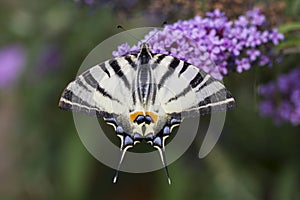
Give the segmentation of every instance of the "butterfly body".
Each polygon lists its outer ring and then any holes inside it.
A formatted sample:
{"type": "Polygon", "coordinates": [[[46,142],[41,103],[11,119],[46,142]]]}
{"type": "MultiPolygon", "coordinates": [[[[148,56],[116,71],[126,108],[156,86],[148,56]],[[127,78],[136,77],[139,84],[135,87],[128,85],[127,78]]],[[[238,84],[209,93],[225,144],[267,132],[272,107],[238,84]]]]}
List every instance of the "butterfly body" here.
{"type": "Polygon", "coordinates": [[[174,127],[179,125],[184,118],[207,114],[217,111],[225,111],[235,107],[235,100],[223,84],[195,66],[171,56],[162,54],[156,54],[151,52],[147,44],[143,42],[139,54],[129,54],[125,56],[112,59],[95,66],[80,75],[72,82],[67,86],[62,95],[59,103],[59,107],[66,110],[81,112],[91,115],[104,118],[106,123],[113,126],[117,135],[121,140],[121,149],[122,153],[119,168],[127,149],[132,147],[143,140],[145,140],[159,150],[161,158],[166,168],[166,163],[164,154],[165,146],[165,141],[172,131],[174,127]]]}

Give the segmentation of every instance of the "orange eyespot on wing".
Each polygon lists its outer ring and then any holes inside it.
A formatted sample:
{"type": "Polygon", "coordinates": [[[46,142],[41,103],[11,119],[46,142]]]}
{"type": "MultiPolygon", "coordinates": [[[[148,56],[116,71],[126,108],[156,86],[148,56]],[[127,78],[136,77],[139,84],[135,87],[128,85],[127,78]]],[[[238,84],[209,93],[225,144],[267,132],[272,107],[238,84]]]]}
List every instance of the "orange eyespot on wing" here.
{"type": "Polygon", "coordinates": [[[149,112],[136,111],[138,112],[134,112],[129,115],[130,121],[131,122],[133,123],[136,119],[137,117],[141,115],[142,116],[146,116],[146,115],[150,116],[154,124],[155,123],[156,123],[158,119],[158,115],[154,114],[156,113],[151,112],[147,111],[149,112]]]}
{"type": "Polygon", "coordinates": [[[140,111],[136,111],[138,112],[134,112],[129,115],[130,119],[130,122],[133,122],[137,117],[138,116],[140,115],[144,116],[144,112],[140,111]]]}
{"type": "Polygon", "coordinates": [[[152,112],[146,112],[146,115],[149,115],[152,119],[154,123],[156,123],[158,119],[158,115],[157,115],[152,112]]]}

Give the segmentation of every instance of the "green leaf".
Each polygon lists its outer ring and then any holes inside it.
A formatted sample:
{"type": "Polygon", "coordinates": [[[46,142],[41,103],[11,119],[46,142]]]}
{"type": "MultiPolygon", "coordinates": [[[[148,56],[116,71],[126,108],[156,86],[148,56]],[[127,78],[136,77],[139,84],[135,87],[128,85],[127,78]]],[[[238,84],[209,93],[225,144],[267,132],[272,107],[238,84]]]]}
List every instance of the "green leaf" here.
{"type": "Polygon", "coordinates": [[[280,42],[279,45],[276,46],[276,49],[282,49],[292,47],[300,47],[300,36],[296,35],[298,36],[294,35],[287,35],[284,41],[280,42]]]}
{"type": "Polygon", "coordinates": [[[284,33],[282,34],[289,32],[289,31],[300,30],[300,23],[296,22],[293,23],[285,24],[279,27],[279,32],[284,33]]]}

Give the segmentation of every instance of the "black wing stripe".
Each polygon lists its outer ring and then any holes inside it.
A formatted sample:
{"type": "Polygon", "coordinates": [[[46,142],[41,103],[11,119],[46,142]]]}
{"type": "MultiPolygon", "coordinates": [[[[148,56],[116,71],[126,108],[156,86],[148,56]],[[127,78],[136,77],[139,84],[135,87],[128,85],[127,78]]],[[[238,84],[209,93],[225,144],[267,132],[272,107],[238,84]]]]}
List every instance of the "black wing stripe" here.
{"type": "Polygon", "coordinates": [[[204,107],[194,108],[196,109],[184,111],[180,113],[176,113],[176,112],[168,114],[171,116],[175,116],[179,115],[186,116],[193,116],[204,115],[219,112],[223,112],[234,109],[236,106],[236,104],[233,98],[229,99],[227,99],[216,103],[211,105],[208,104],[204,107]]]}
{"type": "Polygon", "coordinates": [[[175,58],[173,58],[172,62],[171,60],[169,67],[172,69],[168,69],[166,73],[164,74],[160,80],[158,85],[158,89],[159,89],[164,86],[164,84],[169,77],[173,74],[175,70],[178,66],[180,64],[180,60],[175,58]]]}
{"type": "Polygon", "coordinates": [[[137,66],[135,62],[133,62],[133,59],[132,61],[131,56],[127,55],[126,57],[125,55],[125,60],[134,68],[138,67],[137,66]]]}
{"type": "Polygon", "coordinates": [[[70,90],[66,89],[66,91],[65,89],[62,95],[62,98],[68,101],[69,102],[71,103],[69,104],[76,103],[78,106],[78,104],[83,106],[88,107],[92,109],[96,109],[97,108],[91,105],[87,102],[82,99],[76,95],[70,90]]]}
{"type": "Polygon", "coordinates": [[[59,102],[59,108],[69,111],[78,112],[84,113],[91,116],[102,117],[108,117],[112,114],[106,113],[108,112],[101,111],[95,108],[90,108],[84,107],[78,104],[73,104],[62,100],[62,101],[59,102]]]}
{"type": "Polygon", "coordinates": [[[162,61],[166,56],[167,55],[161,54],[157,56],[157,58],[152,66],[152,69],[155,69],[162,61]]]}
{"type": "Polygon", "coordinates": [[[234,109],[236,105],[234,100],[233,98],[231,99],[225,99],[222,101],[217,102],[213,103],[214,102],[210,103],[212,105],[207,104],[207,106],[205,106],[199,107],[199,111],[201,115],[206,114],[214,113],[219,112],[223,112],[225,111],[234,109]]]}
{"type": "Polygon", "coordinates": [[[227,99],[232,98],[233,98],[232,94],[230,93],[231,92],[226,89],[226,97],[227,99]]]}
{"type": "Polygon", "coordinates": [[[204,106],[210,104],[212,102],[210,97],[205,98],[202,102],[201,100],[198,104],[198,107],[204,106]]]}
{"type": "Polygon", "coordinates": [[[200,91],[207,86],[213,83],[214,82],[216,81],[214,79],[210,77],[209,79],[198,88],[196,92],[199,92],[200,91]]]}
{"type": "Polygon", "coordinates": [[[153,106],[155,103],[157,91],[157,86],[156,88],[157,85],[153,83],[152,85],[153,89],[152,99],[153,100],[151,101],[153,106]]]}
{"type": "Polygon", "coordinates": [[[166,102],[169,103],[173,101],[178,99],[179,98],[185,96],[190,90],[191,92],[191,87],[188,85],[183,91],[171,98],[166,102]]]}
{"type": "Polygon", "coordinates": [[[190,85],[193,89],[194,88],[198,85],[203,81],[203,77],[199,71],[194,78],[190,81],[190,85]]]}
{"type": "Polygon", "coordinates": [[[182,114],[182,116],[195,116],[214,113],[218,112],[222,112],[233,109],[237,106],[236,105],[235,101],[230,92],[225,88],[223,88],[201,101],[200,101],[196,107],[191,107],[185,110],[180,113],[170,113],[171,116],[175,115],[182,114]]]}
{"type": "Polygon", "coordinates": [[[105,89],[98,85],[96,89],[97,89],[97,91],[101,93],[104,97],[108,97],[110,99],[119,102],[117,103],[122,103],[117,99],[113,98],[112,95],[109,94],[105,89]]]}
{"type": "Polygon", "coordinates": [[[111,66],[116,74],[121,78],[124,83],[126,87],[126,88],[130,89],[130,85],[128,80],[121,69],[119,63],[118,65],[118,61],[115,59],[113,59],[109,61],[110,66],[111,66]]]}
{"type": "Polygon", "coordinates": [[[178,77],[187,70],[188,66],[190,66],[190,64],[186,62],[184,62],[184,64],[182,68],[178,74],[178,77]]]}
{"type": "Polygon", "coordinates": [[[111,77],[109,72],[105,66],[105,63],[102,63],[98,65],[108,76],[109,77],[111,77]]]}
{"type": "Polygon", "coordinates": [[[83,74],[84,79],[90,86],[94,88],[98,91],[105,97],[111,98],[110,99],[118,102],[119,104],[120,102],[119,100],[112,97],[113,96],[109,94],[109,93],[105,91],[105,89],[101,87],[89,71],[88,71],[83,74]]]}
{"type": "Polygon", "coordinates": [[[103,88],[98,85],[97,87],[97,91],[101,93],[102,95],[111,99],[113,99],[111,95],[106,92],[104,88],[103,88]]]}
{"type": "Polygon", "coordinates": [[[92,91],[90,90],[78,77],[75,81],[76,84],[81,87],[90,92],[92,91]]]}
{"type": "Polygon", "coordinates": [[[167,56],[163,54],[162,54],[160,55],[159,55],[155,62],[156,64],[160,64],[162,60],[167,56]]]}
{"type": "Polygon", "coordinates": [[[227,99],[227,90],[224,88],[211,95],[207,97],[202,101],[200,101],[198,105],[199,107],[204,106],[210,103],[214,103],[222,101],[227,99]]]}
{"type": "Polygon", "coordinates": [[[117,61],[118,60],[113,59],[109,61],[110,66],[111,66],[116,74],[120,77],[124,75],[117,61]]]}
{"type": "Polygon", "coordinates": [[[136,105],[136,93],[135,89],[132,93],[133,106],[134,105],[136,105]]]}
{"type": "Polygon", "coordinates": [[[180,60],[176,58],[173,58],[173,59],[170,64],[169,67],[174,68],[172,69],[176,69],[176,67],[180,64],[180,60]]]}
{"type": "Polygon", "coordinates": [[[86,71],[86,72],[82,74],[83,77],[86,83],[91,86],[91,87],[96,89],[98,85],[98,83],[91,73],[90,71],[86,71]]]}
{"type": "MultiPolygon", "coordinates": [[[[198,104],[198,107],[203,107],[212,103],[213,104],[217,106],[220,106],[218,105],[219,103],[221,104],[227,100],[233,98],[230,92],[225,88],[224,88],[207,97],[202,101],[201,100],[198,104]]],[[[211,107],[213,107],[212,105],[211,107]]]]}
{"type": "Polygon", "coordinates": [[[155,56],[157,56],[157,57],[152,66],[151,65],[152,69],[155,69],[163,60],[163,59],[167,57],[168,56],[163,54],[159,54],[155,56]]]}

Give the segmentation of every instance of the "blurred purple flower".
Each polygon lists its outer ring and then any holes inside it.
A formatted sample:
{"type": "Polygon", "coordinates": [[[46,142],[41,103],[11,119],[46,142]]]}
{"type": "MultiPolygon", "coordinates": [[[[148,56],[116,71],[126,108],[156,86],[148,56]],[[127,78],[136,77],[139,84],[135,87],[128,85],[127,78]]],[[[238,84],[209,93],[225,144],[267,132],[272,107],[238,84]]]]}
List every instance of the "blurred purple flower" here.
{"type": "Polygon", "coordinates": [[[276,85],[272,82],[262,85],[259,85],[258,90],[258,92],[261,96],[266,97],[275,98],[276,90],[276,85]]]}
{"type": "Polygon", "coordinates": [[[265,22],[266,18],[261,12],[258,8],[254,8],[256,9],[251,10],[246,13],[247,17],[249,17],[251,24],[254,25],[260,26],[265,22]]]}
{"type": "Polygon", "coordinates": [[[215,18],[220,18],[225,17],[225,13],[222,12],[218,9],[216,9],[212,12],[207,12],[206,15],[208,17],[213,18],[217,19],[215,18]]]}
{"type": "Polygon", "coordinates": [[[273,29],[273,30],[269,35],[269,39],[273,41],[272,42],[276,45],[280,42],[279,41],[284,39],[284,35],[280,33],[279,33],[277,29],[273,29]]]}
{"type": "Polygon", "coordinates": [[[300,102],[300,89],[295,89],[297,90],[294,90],[291,96],[291,101],[296,104],[296,103],[300,102]]]}
{"type": "Polygon", "coordinates": [[[131,47],[127,44],[129,43],[124,43],[126,44],[123,44],[119,46],[118,47],[118,51],[114,51],[113,53],[113,57],[114,55],[115,57],[119,55],[119,54],[123,54],[121,55],[128,53],[128,52],[132,52],[131,47]]]}
{"type": "Polygon", "coordinates": [[[41,73],[46,73],[50,71],[58,68],[62,61],[62,54],[60,50],[57,46],[53,45],[51,45],[43,48],[40,52],[38,56],[36,66],[36,70],[41,73]]]}
{"type": "Polygon", "coordinates": [[[246,27],[249,23],[248,19],[244,16],[239,16],[237,20],[235,22],[236,25],[242,27],[246,27]]]}
{"type": "Polygon", "coordinates": [[[248,51],[247,49],[247,54],[249,57],[251,61],[255,61],[257,58],[258,57],[260,56],[260,51],[256,49],[249,49],[248,51]]]}
{"type": "Polygon", "coordinates": [[[260,66],[264,66],[271,62],[271,61],[269,57],[265,55],[261,55],[261,56],[259,60],[259,64],[260,66]]]}
{"type": "Polygon", "coordinates": [[[291,85],[290,87],[291,81],[284,75],[280,75],[282,76],[278,77],[277,81],[278,85],[278,90],[282,93],[288,93],[291,91],[289,91],[291,87],[291,85]]]}
{"type": "Polygon", "coordinates": [[[234,39],[231,40],[231,47],[230,45],[228,49],[229,51],[229,52],[233,53],[234,56],[239,56],[241,51],[243,48],[243,43],[242,45],[239,41],[238,43],[238,40],[234,38],[234,39]]]}
{"type": "Polygon", "coordinates": [[[264,100],[266,101],[261,101],[259,107],[261,111],[261,115],[264,116],[272,116],[274,114],[275,106],[273,102],[272,101],[264,100]]]}
{"type": "Polygon", "coordinates": [[[254,47],[258,46],[262,44],[262,39],[261,35],[262,35],[260,31],[258,31],[256,27],[251,27],[249,30],[248,39],[247,37],[246,43],[246,47],[254,47]]]}
{"type": "Polygon", "coordinates": [[[237,72],[241,73],[243,70],[249,70],[251,66],[248,58],[242,58],[242,60],[238,60],[237,58],[236,62],[237,68],[237,72]]]}
{"type": "Polygon", "coordinates": [[[25,50],[22,46],[18,45],[9,45],[11,46],[2,47],[0,50],[0,88],[5,88],[10,86],[14,84],[17,80],[26,63],[26,59],[25,50]]]}
{"type": "Polygon", "coordinates": [[[258,91],[263,100],[260,103],[260,112],[262,116],[268,116],[273,118],[276,123],[286,121],[288,121],[295,125],[300,125],[300,82],[299,84],[300,76],[300,67],[299,67],[286,74],[280,75],[276,81],[270,82],[264,85],[260,85],[258,91]]]}
{"type": "Polygon", "coordinates": [[[269,32],[265,30],[266,31],[263,31],[261,35],[261,39],[262,43],[267,43],[269,40],[269,32]]]}
{"type": "MultiPolygon", "coordinates": [[[[266,48],[261,47],[268,44],[270,49],[284,38],[277,30],[270,31],[265,29],[262,25],[266,19],[257,8],[246,13],[246,16],[239,16],[237,20],[233,21],[228,20],[224,13],[219,10],[207,13],[205,17],[196,16],[192,19],[183,21],[178,21],[173,24],[166,25],[163,30],[153,30],[145,36],[143,41],[148,41],[151,51],[157,53],[170,54],[178,58],[186,61],[202,69],[216,78],[221,79],[229,73],[230,69],[235,69],[240,73],[245,70],[249,70],[256,61],[261,65],[270,64],[270,51],[266,52],[266,48]]],[[[119,46],[117,51],[112,52],[114,56],[122,56],[133,51],[136,51],[141,42],[136,46],[130,48],[128,44],[124,44],[119,46]]]]}

